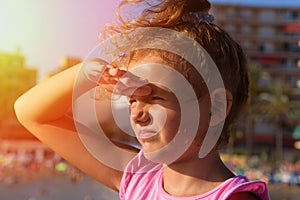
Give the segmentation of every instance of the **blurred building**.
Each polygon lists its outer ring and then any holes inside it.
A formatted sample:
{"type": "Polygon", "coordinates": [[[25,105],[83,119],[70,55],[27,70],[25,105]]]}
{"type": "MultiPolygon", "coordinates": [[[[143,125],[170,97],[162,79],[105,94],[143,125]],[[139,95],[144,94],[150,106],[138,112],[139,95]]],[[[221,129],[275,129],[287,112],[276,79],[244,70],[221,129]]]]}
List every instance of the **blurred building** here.
{"type": "Polygon", "coordinates": [[[73,66],[82,62],[82,59],[78,57],[65,56],[60,59],[59,66],[54,70],[47,75],[47,77],[50,77],[60,72],[73,66]]]}
{"type": "MultiPolygon", "coordinates": [[[[20,124],[16,118],[14,110],[14,103],[18,97],[35,85],[37,84],[38,71],[37,69],[26,66],[26,60],[25,56],[21,52],[19,48],[14,52],[0,52],[0,118],[0,139],[35,139],[35,137],[30,133],[20,124]]],[[[62,57],[60,61],[60,66],[56,69],[54,71],[50,72],[48,76],[51,76],[76,64],[80,63],[82,59],[75,57],[62,57]]]]}
{"type": "MultiPolygon", "coordinates": [[[[252,61],[254,61],[260,65],[264,71],[268,72],[270,79],[275,79],[283,85],[287,85],[291,90],[289,95],[289,99],[295,101],[300,101],[300,7],[265,7],[236,4],[223,4],[217,3],[213,5],[213,12],[217,24],[224,28],[243,48],[248,58],[252,61]]],[[[255,124],[255,130],[257,142],[262,144],[275,143],[274,134],[277,130],[273,127],[266,124],[255,124]]],[[[290,134],[283,137],[283,146],[292,147],[294,142],[290,134]]]]}
{"type": "Polygon", "coordinates": [[[257,62],[265,68],[270,74],[272,78],[280,79],[283,84],[288,84],[294,88],[297,93],[300,86],[300,7],[265,7],[225,4],[214,4],[213,11],[216,18],[216,23],[227,30],[232,37],[241,45],[250,59],[257,62]]]}
{"type": "Polygon", "coordinates": [[[18,136],[27,138],[28,137],[32,137],[18,122],[15,116],[14,110],[13,106],[16,99],[27,90],[32,87],[36,84],[37,74],[37,70],[32,68],[27,67],[25,62],[25,58],[22,54],[18,48],[14,53],[0,52],[0,107],[1,105],[0,114],[0,139],[7,138],[13,138],[18,136]]]}

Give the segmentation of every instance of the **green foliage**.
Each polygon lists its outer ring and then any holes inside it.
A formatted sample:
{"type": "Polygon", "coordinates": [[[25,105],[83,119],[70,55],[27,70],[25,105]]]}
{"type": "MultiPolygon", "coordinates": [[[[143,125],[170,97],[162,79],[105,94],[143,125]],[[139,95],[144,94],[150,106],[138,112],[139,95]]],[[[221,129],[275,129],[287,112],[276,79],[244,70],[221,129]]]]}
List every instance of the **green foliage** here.
{"type": "Polygon", "coordinates": [[[271,77],[267,72],[262,70],[258,65],[252,64],[249,69],[250,73],[251,86],[250,89],[250,98],[248,106],[248,111],[251,118],[255,119],[255,121],[267,121],[271,123],[276,125],[280,125],[284,121],[292,125],[298,120],[300,109],[300,105],[299,101],[294,101],[290,100],[289,95],[292,89],[290,85],[284,84],[278,80],[269,78],[271,77]]]}

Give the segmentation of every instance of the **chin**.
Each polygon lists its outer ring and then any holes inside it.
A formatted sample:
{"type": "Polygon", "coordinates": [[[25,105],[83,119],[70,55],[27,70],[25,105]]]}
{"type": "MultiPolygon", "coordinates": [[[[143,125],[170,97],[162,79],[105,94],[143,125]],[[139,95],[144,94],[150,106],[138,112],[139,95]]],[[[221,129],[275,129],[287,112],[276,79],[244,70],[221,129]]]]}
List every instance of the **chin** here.
{"type": "Polygon", "coordinates": [[[156,150],[145,149],[145,151],[143,147],[143,151],[145,158],[153,162],[158,163],[164,164],[168,165],[173,163],[173,162],[177,160],[177,158],[173,156],[177,156],[174,154],[171,154],[173,153],[169,150],[162,148],[156,150]]]}

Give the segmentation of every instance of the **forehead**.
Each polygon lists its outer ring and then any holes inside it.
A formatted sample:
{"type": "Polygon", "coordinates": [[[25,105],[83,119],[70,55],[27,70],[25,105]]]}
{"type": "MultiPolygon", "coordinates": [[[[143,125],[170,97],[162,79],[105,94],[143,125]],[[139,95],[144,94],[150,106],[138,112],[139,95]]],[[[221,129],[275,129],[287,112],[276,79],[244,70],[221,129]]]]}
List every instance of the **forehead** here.
{"type": "Polygon", "coordinates": [[[151,87],[152,91],[151,95],[152,94],[161,94],[168,95],[172,95],[173,93],[171,89],[165,86],[158,83],[152,83],[148,85],[151,87]]]}
{"type": "Polygon", "coordinates": [[[130,69],[135,67],[135,66],[144,64],[149,63],[156,63],[168,66],[168,67],[176,70],[188,79],[191,75],[194,76],[193,74],[199,74],[197,73],[190,73],[193,67],[189,62],[182,57],[173,53],[163,50],[143,49],[132,53],[128,58],[126,66],[126,69],[130,69]]]}
{"type": "Polygon", "coordinates": [[[169,64],[164,60],[163,60],[159,54],[155,52],[151,52],[151,53],[140,54],[136,56],[133,56],[129,62],[128,69],[130,69],[136,67],[138,65],[140,65],[148,63],[169,64]]]}
{"type": "Polygon", "coordinates": [[[132,70],[139,66],[156,63],[159,64],[155,67],[151,67],[149,66],[146,70],[144,67],[144,72],[137,75],[146,78],[144,75],[148,76],[152,75],[153,80],[157,81],[159,79],[160,82],[163,81],[163,83],[168,82],[167,84],[173,88],[175,87],[184,92],[187,89],[181,85],[184,82],[188,82],[190,86],[192,86],[198,97],[200,97],[207,93],[207,89],[206,84],[203,80],[202,76],[199,73],[193,66],[182,58],[169,52],[152,50],[146,51],[141,51],[134,53],[130,60],[128,66],[127,64],[127,69],[132,72],[132,70]],[[163,71],[157,70],[157,66],[163,65],[169,69],[164,71],[164,74],[163,71]],[[168,73],[167,71],[173,71],[172,73],[168,73]]]}

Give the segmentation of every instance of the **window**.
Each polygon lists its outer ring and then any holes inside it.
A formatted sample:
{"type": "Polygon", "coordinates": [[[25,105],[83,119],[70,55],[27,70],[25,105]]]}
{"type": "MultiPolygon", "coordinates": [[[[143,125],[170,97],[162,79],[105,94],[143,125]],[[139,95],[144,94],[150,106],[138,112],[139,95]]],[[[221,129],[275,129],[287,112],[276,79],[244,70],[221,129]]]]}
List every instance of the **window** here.
{"type": "Polygon", "coordinates": [[[295,20],[299,18],[300,14],[300,12],[292,11],[286,11],[284,15],[285,19],[288,20],[295,20]]]}
{"type": "Polygon", "coordinates": [[[285,50],[291,52],[299,52],[300,50],[300,48],[297,43],[284,43],[283,47],[284,49],[285,50]]]}
{"type": "Polygon", "coordinates": [[[253,14],[251,10],[243,10],[240,14],[242,18],[251,18],[253,14]]]}
{"type": "Polygon", "coordinates": [[[226,27],[225,28],[228,33],[236,33],[236,27],[233,25],[226,25],[226,27]]]}
{"type": "Polygon", "coordinates": [[[274,21],[274,20],[276,17],[274,11],[264,10],[260,12],[259,15],[259,20],[263,22],[267,22],[274,21]]]}
{"type": "Polygon", "coordinates": [[[282,66],[286,68],[293,68],[297,65],[296,64],[295,60],[289,59],[283,59],[282,62],[282,66]]]}
{"type": "Polygon", "coordinates": [[[274,28],[270,27],[262,27],[258,29],[258,34],[263,37],[273,37],[275,35],[275,31],[274,28]]]}
{"type": "Polygon", "coordinates": [[[269,52],[274,52],[275,49],[274,44],[270,43],[264,43],[259,46],[259,51],[264,52],[271,53],[269,52]]]}
{"type": "Polygon", "coordinates": [[[241,27],[241,33],[246,34],[250,34],[252,30],[250,26],[246,25],[245,25],[241,27]]]}
{"type": "Polygon", "coordinates": [[[227,16],[231,18],[232,18],[236,17],[236,10],[235,12],[234,8],[230,8],[228,9],[227,10],[227,16]]]}
{"type": "Polygon", "coordinates": [[[241,43],[243,49],[248,50],[250,50],[252,48],[252,44],[250,42],[246,41],[245,41],[241,43]]]}

